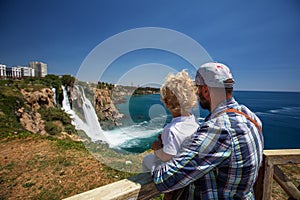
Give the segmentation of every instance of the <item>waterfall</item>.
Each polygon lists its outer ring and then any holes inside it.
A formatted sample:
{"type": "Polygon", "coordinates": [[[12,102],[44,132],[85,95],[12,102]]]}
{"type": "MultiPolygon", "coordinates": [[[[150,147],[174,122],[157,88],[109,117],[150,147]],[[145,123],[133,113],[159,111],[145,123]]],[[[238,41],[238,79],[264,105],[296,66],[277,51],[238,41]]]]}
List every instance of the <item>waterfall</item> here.
{"type": "Polygon", "coordinates": [[[53,96],[55,105],[57,105],[56,98],[56,88],[51,88],[51,89],[53,92],[53,96]]]}
{"type": "Polygon", "coordinates": [[[71,116],[73,125],[74,125],[77,130],[83,130],[90,139],[95,142],[96,141],[100,141],[104,142],[109,143],[107,139],[105,138],[104,133],[100,125],[94,108],[92,104],[88,98],[86,98],[83,88],[80,90],[78,86],[75,86],[75,87],[77,91],[80,95],[83,103],[82,107],[85,119],[84,121],[71,109],[70,104],[68,97],[67,92],[64,86],[62,86],[64,99],[63,100],[62,105],[62,109],[71,116]]]}
{"type": "Polygon", "coordinates": [[[68,111],[72,110],[71,109],[69,100],[67,92],[64,86],[62,84],[63,94],[62,109],[66,111],[68,114],[68,111]]]}

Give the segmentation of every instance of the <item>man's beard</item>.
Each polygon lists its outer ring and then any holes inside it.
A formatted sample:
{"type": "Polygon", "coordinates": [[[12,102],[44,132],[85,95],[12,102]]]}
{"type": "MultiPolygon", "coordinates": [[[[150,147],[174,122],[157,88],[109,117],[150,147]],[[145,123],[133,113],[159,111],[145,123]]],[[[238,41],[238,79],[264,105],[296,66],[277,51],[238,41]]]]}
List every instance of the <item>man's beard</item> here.
{"type": "Polygon", "coordinates": [[[199,96],[198,96],[200,104],[200,105],[203,109],[210,110],[210,102],[203,97],[202,92],[200,92],[199,96]]]}
{"type": "Polygon", "coordinates": [[[210,110],[210,102],[206,100],[201,99],[203,100],[200,101],[200,105],[203,109],[210,110]]]}

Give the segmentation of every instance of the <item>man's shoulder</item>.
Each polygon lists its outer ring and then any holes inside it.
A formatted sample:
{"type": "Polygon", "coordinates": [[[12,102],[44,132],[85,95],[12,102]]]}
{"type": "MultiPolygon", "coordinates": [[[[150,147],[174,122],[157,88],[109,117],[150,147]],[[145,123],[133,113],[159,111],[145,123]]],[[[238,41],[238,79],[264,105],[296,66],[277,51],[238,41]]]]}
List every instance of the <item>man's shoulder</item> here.
{"type": "Polygon", "coordinates": [[[221,142],[225,142],[225,140],[231,141],[230,136],[231,138],[230,130],[224,126],[221,126],[212,122],[213,121],[206,121],[208,122],[204,122],[198,129],[197,132],[193,135],[194,139],[205,140],[217,140],[221,142]]]}

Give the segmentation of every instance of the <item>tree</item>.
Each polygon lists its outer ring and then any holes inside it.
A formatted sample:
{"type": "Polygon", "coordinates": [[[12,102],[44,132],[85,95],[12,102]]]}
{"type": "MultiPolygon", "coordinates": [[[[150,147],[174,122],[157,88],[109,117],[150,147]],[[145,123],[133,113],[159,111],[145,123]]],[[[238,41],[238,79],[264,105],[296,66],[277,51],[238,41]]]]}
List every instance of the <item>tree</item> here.
{"type": "Polygon", "coordinates": [[[64,86],[68,86],[73,87],[74,86],[75,78],[73,76],[69,75],[63,75],[61,79],[62,83],[64,86]]]}

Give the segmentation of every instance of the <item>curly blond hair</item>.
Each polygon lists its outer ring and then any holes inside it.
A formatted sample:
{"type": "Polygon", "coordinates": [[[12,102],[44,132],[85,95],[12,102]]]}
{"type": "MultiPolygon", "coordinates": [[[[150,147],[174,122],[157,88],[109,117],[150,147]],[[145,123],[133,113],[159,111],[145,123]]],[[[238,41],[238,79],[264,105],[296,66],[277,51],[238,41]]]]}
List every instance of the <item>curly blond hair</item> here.
{"type": "Polygon", "coordinates": [[[190,78],[186,70],[182,70],[182,71],[177,73],[176,75],[172,74],[170,74],[166,77],[166,81],[163,84],[160,89],[161,98],[167,108],[171,111],[183,111],[190,112],[191,109],[197,105],[196,88],[194,83],[190,78]]]}

